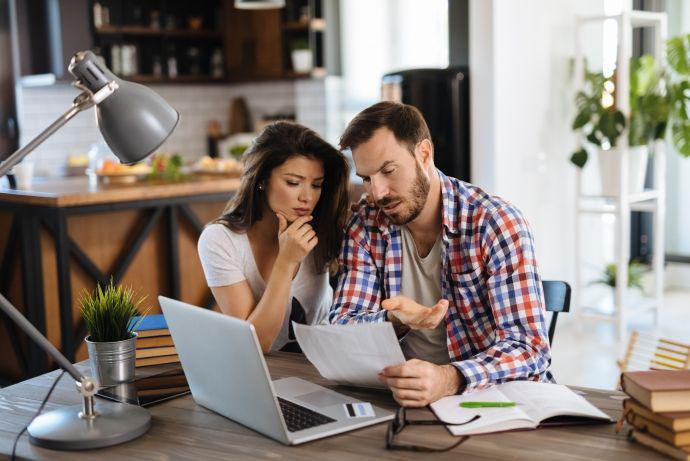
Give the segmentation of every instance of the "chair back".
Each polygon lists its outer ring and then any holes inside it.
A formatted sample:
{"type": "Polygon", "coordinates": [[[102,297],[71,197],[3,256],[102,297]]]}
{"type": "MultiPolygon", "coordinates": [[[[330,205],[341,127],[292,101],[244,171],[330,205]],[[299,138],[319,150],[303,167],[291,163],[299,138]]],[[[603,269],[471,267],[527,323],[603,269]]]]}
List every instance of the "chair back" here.
{"type": "Polygon", "coordinates": [[[571,287],[567,282],[561,281],[542,281],[546,311],[552,312],[552,315],[548,331],[549,343],[552,345],[558,316],[562,312],[569,312],[571,295],[571,287]]]}
{"type": "Polygon", "coordinates": [[[621,372],[641,370],[675,370],[690,369],[690,345],[677,341],[663,338],[654,333],[646,332],[633,331],[627,348],[623,358],[617,362],[621,372]]]}

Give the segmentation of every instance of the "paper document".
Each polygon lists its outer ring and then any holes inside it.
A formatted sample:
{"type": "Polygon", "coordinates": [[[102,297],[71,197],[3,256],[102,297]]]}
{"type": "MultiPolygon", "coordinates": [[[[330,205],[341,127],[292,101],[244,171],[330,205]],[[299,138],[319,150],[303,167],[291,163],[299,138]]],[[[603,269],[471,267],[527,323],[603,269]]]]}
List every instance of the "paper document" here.
{"type": "Polygon", "coordinates": [[[293,327],[297,341],[308,359],[324,378],[343,384],[368,387],[385,388],[386,386],[378,380],[378,375],[384,367],[404,363],[405,359],[392,326],[389,322],[345,325],[319,325],[311,326],[293,323],[293,327]]]}

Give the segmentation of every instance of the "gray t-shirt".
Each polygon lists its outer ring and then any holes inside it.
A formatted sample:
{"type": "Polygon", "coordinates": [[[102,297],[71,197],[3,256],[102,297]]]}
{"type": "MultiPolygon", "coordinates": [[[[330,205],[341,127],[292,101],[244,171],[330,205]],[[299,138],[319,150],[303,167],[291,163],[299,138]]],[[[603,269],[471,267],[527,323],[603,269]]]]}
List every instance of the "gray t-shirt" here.
{"type": "MultiPolygon", "coordinates": [[[[442,292],[441,285],[441,257],[442,241],[439,235],[429,254],[422,259],[419,254],[412,235],[406,226],[401,226],[403,249],[401,294],[414,300],[421,305],[432,307],[441,299],[442,292]]],[[[401,340],[401,349],[407,359],[416,358],[437,364],[446,364],[450,363],[447,345],[446,323],[443,319],[435,329],[417,330],[412,330],[401,340]]]]}
{"type": "MultiPolygon", "coordinates": [[[[221,224],[211,224],[204,229],[198,241],[198,250],[208,287],[218,287],[231,285],[246,280],[250,287],[258,303],[266,289],[266,284],[256,265],[246,233],[238,233],[221,224]]],[[[328,311],[332,302],[333,291],[328,282],[328,272],[317,273],[314,266],[312,253],[303,260],[297,273],[292,282],[290,294],[286,302],[283,325],[270,350],[280,350],[289,340],[289,320],[296,300],[304,311],[307,324],[325,323],[328,311]]]]}

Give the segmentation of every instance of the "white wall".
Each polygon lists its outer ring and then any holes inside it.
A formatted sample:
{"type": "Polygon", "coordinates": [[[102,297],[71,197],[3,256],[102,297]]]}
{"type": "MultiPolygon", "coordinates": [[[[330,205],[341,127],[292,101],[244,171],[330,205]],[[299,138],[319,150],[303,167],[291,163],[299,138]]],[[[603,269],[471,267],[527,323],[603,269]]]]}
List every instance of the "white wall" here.
{"type": "MultiPolygon", "coordinates": [[[[178,152],[190,160],[206,154],[206,128],[209,121],[219,120],[224,130],[227,126],[230,103],[234,98],[242,96],[246,99],[252,118],[256,121],[266,114],[293,112],[297,114],[297,119],[324,135],[326,127],[320,121],[324,119],[324,92],[318,89],[324,85],[323,80],[310,80],[303,82],[283,81],[249,84],[217,85],[152,85],[153,89],[166,99],[181,115],[180,123],[172,135],[161,148],[161,152],[178,152]]],[[[86,154],[90,147],[101,139],[95,120],[95,110],[90,110],[78,115],[53,136],[28,156],[35,162],[38,176],[52,176],[62,174],[68,154],[86,154]]],[[[60,115],[67,110],[78,91],[70,85],[58,84],[49,86],[23,89],[20,101],[20,144],[25,145],[60,115]]]]}
{"type": "MultiPolygon", "coordinates": [[[[690,198],[690,158],[683,158],[677,154],[670,143],[667,146],[667,223],[666,248],[668,253],[686,256],[690,256],[690,238],[688,238],[688,229],[690,229],[690,208],[687,203],[690,198]]],[[[667,0],[667,10],[669,17],[668,33],[669,37],[690,33],[690,3],[686,0],[667,0]]],[[[689,283],[686,278],[685,287],[689,283]]]]}
{"type": "MultiPolygon", "coordinates": [[[[470,57],[473,182],[517,205],[524,213],[534,230],[540,267],[544,278],[574,281],[573,251],[574,239],[575,170],[568,159],[577,144],[570,127],[573,113],[573,88],[570,73],[570,60],[574,55],[575,15],[600,14],[603,10],[603,2],[594,0],[470,0],[470,57]]],[[[604,245],[601,241],[602,232],[593,231],[589,251],[595,260],[604,245]]]]}

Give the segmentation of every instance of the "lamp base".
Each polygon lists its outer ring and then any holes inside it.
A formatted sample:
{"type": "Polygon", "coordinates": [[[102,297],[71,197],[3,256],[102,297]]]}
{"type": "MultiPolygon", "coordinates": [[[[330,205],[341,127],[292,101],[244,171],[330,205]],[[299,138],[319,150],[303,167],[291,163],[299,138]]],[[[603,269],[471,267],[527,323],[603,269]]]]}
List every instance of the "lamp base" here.
{"type": "Polygon", "coordinates": [[[28,430],[30,443],[45,448],[61,450],[84,450],[112,446],[132,440],[147,432],[151,423],[151,418],[148,410],[138,406],[108,401],[99,399],[96,408],[97,416],[91,420],[82,418],[78,415],[83,411],[83,405],[76,405],[62,408],[40,415],[29,425],[28,430]]]}

